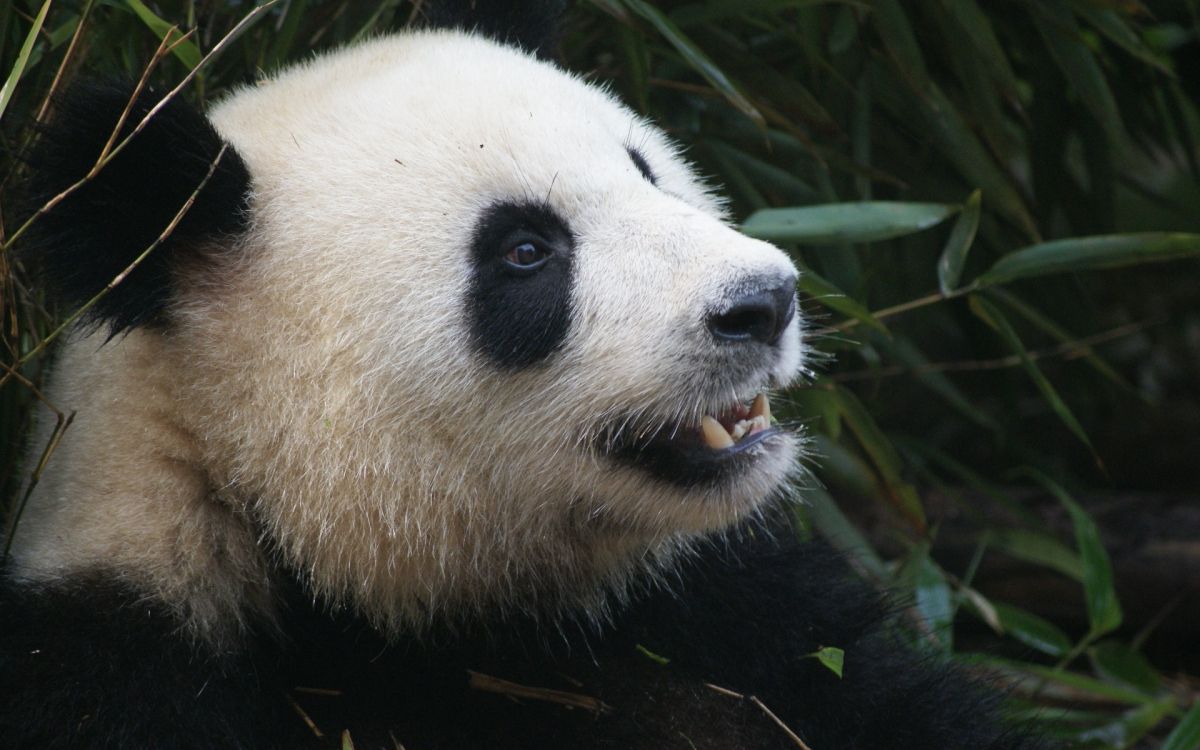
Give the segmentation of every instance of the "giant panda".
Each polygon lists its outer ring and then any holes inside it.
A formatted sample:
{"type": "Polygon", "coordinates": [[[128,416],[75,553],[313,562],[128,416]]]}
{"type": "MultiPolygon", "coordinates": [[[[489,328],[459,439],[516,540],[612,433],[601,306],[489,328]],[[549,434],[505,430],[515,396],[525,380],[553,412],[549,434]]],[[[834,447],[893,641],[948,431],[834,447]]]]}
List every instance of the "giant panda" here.
{"type": "MultiPolygon", "coordinates": [[[[106,166],[36,221],[21,257],[64,309],[91,305],[59,352],[47,400],[77,413],[10,528],[13,541],[0,592],[0,735],[6,748],[636,748],[989,749],[1041,746],[1000,719],[995,693],[903,643],[889,606],[821,542],[800,543],[788,520],[803,438],[770,418],[770,392],[792,385],[807,367],[792,262],[777,248],[737,233],[718,199],[661,131],[606,93],[546,60],[562,4],[428,3],[428,26],[323,55],[234,92],[204,115],[162,92],[92,82],[64,97],[31,163],[30,206],[58,195],[91,169],[114,127],[135,135],[106,166]],[[845,652],[841,677],[812,656],[826,646],[845,652]]],[[[30,441],[31,466],[56,424],[46,415],[30,441]]]]}

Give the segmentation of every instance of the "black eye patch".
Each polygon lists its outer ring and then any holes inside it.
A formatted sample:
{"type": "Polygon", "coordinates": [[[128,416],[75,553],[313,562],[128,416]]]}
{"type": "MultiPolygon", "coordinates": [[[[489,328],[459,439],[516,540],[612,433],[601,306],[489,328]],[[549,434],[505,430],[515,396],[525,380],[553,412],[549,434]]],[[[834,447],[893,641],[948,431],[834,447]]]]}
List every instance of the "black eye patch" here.
{"type": "Polygon", "coordinates": [[[645,158],[639,151],[632,147],[627,147],[626,150],[630,158],[643,177],[653,185],[657,186],[657,179],[645,158]]]}
{"type": "Polygon", "coordinates": [[[568,333],[571,317],[571,285],[573,274],[574,239],[565,222],[549,207],[541,203],[508,201],[495,204],[486,209],[479,218],[472,238],[471,255],[473,274],[465,302],[474,346],[494,363],[506,369],[522,369],[543,360],[560,348],[568,333]]]}

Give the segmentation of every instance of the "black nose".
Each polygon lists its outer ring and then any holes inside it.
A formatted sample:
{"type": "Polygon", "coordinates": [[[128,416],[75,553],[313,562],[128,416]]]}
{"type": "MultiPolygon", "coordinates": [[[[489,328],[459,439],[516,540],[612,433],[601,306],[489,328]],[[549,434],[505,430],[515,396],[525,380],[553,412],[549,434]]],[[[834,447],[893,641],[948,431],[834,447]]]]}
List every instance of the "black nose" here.
{"type": "Polygon", "coordinates": [[[773,279],[764,284],[755,284],[742,293],[720,312],[710,315],[707,321],[708,328],[716,339],[723,342],[740,342],[755,341],[771,345],[776,344],[795,314],[796,299],[795,290],[796,280],[794,274],[783,278],[773,279]]]}

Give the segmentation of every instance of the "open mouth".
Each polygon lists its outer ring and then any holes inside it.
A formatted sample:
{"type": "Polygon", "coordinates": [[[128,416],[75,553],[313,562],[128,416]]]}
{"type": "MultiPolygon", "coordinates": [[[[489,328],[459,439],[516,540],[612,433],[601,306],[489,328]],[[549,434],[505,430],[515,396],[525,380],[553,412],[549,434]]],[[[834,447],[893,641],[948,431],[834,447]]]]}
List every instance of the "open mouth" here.
{"type": "Polygon", "coordinates": [[[608,445],[610,455],[640,468],[658,478],[683,487],[720,484],[750,470],[757,461],[769,452],[784,448],[783,431],[772,425],[769,398],[761,392],[748,404],[734,403],[714,415],[704,415],[698,424],[682,424],[667,426],[650,434],[637,434],[637,430],[625,430],[613,436],[608,445]]]}

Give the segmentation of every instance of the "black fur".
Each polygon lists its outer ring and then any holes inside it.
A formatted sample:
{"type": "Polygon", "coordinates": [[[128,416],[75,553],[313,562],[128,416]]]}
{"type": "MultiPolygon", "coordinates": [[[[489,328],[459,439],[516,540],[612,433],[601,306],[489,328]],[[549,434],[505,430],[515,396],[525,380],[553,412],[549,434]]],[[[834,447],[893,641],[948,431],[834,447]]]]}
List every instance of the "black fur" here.
{"type": "MultiPolygon", "coordinates": [[[[206,118],[176,96],[94,177],[33,224],[21,256],[41,272],[41,278],[60,304],[74,310],[102,290],[158,238],[206,176],[223,142],[206,118]]],[[[162,325],[173,292],[174,274],[183,255],[194,254],[207,241],[242,232],[247,224],[248,173],[239,155],[230,147],[225,151],[211,178],[170,236],[91,310],[90,321],[109,323],[113,334],[143,324],[162,325]]],[[[131,84],[79,83],[57,101],[53,117],[31,156],[29,192],[33,211],[86,175],[95,164],[134,92],[131,84]]],[[[118,141],[132,131],[164,93],[145,89],[131,107],[118,141]]]]}
{"type": "Polygon", "coordinates": [[[466,303],[475,347],[504,369],[520,369],[543,361],[563,344],[570,325],[574,240],[566,224],[545,204],[503,202],[490,207],[478,221],[472,240],[471,254],[473,273],[466,303]],[[528,241],[550,253],[546,263],[536,270],[526,273],[516,271],[503,258],[510,249],[528,241]]]}
{"type": "Polygon", "coordinates": [[[476,32],[499,42],[519,47],[544,59],[553,57],[561,29],[559,25],[568,5],[567,0],[436,0],[425,4],[422,9],[427,23],[432,28],[457,28],[476,32]]]}
{"type": "Polygon", "coordinates": [[[644,178],[652,184],[657,186],[657,179],[644,156],[641,152],[632,147],[627,147],[627,152],[635,166],[644,178]]]}
{"type": "Polygon", "coordinates": [[[118,582],[117,576],[98,573],[53,588],[0,582],[0,738],[4,747],[44,750],[186,750],[217,747],[229,750],[283,750],[293,725],[280,702],[284,693],[272,664],[260,664],[260,658],[249,650],[217,657],[189,644],[176,618],[163,606],[118,582]]]}
{"type": "Polygon", "coordinates": [[[87,748],[340,748],[340,731],[348,729],[357,747],[393,747],[391,735],[409,748],[528,750],[568,748],[794,750],[795,744],[748,696],[756,696],[815,750],[915,748],[945,750],[1033,750],[1039,743],[1000,728],[993,695],[972,684],[957,669],[910,650],[896,638],[881,599],[850,575],[841,560],[823,544],[776,543],[762,536],[748,532],[731,548],[715,544],[681,571],[673,593],[659,592],[643,597],[602,631],[568,624],[562,632],[528,623],[492,624],[485,632],[440,633],[419,641],[404,639],[390,646],[361,623],[316,612],[309,597],[297,589],[286,626],[293,639],[272,657],[192,658],[168,614],[110,586],[7,594],[0,612],[0,734],[18,747],[87,748]],[[602,700],[603,713],[471,688],[470,672],[602,700]],[[845,649],[845,677],[840,680],[809,655],[823,645],[845,649]],[[326,735],[318,739],[287,706],[283,690],[298,686],[325,691],[293,691],[292,698],[326,735]],[[705,683],[741,693],[745,700],[717,691],[705,683]],[[669,659],[664,665],[646,652],[669,659]]]}

